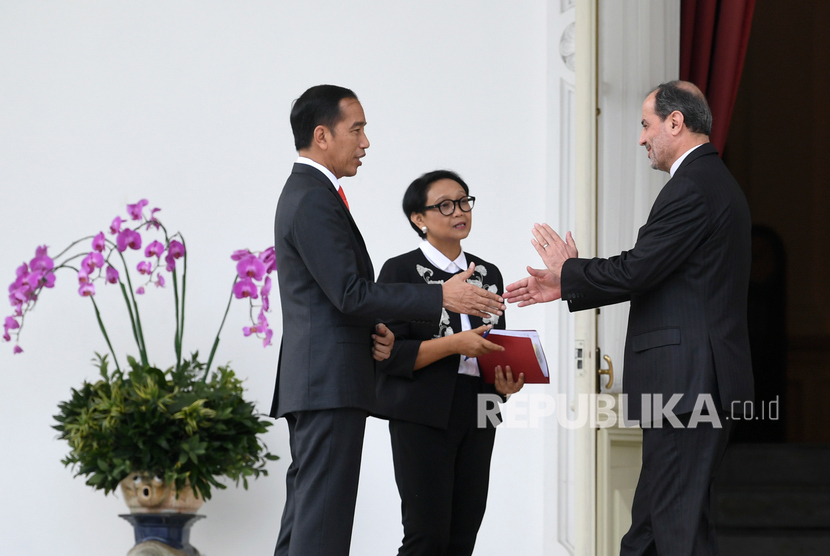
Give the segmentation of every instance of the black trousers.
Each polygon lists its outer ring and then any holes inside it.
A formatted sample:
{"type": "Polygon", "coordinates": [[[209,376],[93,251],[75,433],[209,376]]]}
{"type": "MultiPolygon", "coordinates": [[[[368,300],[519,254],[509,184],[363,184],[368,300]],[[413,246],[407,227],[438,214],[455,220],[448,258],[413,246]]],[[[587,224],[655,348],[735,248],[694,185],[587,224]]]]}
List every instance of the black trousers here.
{"type": "Polygon", "coordinates": [[[677,416],[684,428],[674,428],[665,420],[662,428],[643,428],[643,463],[632,507],[632,524],[621,543],[621,556],[716,556],[718,552],[714,526],[710,518],[711,493],[715,472],[722,459],[732,428],[732,422],[720,415],[721,429],[710,423],[698,423],[696,428],[687,428],[691,414],[677,416]]]}
{"type": "Polygon", "coordinates": [[[396,481],[401,498],[402,518],[404,536],[398,556],[468,556],[472,553],[479,528],[485,511],[488,489],[491,457],[495,435],[495,427],[478,428],[476,416],[479,378],[458,375],[448,428],[444,430],[418,424],[393,420],[389,424],[396,481]]]}
{"type": "Polygon", "coordinates": [[[286,475],[286,501],[274,556],[348,556],[350,547],[367,411],[349,408],[296,412],[286,416],[289,430],[289,442],[292,460],[286,475]]]}

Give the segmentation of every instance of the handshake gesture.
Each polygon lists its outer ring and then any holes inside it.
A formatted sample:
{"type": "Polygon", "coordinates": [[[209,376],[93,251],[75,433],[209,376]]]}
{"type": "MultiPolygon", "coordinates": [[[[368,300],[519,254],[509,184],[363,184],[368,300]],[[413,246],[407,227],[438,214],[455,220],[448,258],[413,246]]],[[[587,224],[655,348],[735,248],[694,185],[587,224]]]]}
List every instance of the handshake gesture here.
{"type": "Polygon", "coordinates": [[[452,312],[487,318],[491,314],[502,315],[505,308],[503,304],[503,298],[487,290],[466,282],[472,276],[475,266],[471,262],[468,269],[455,275],[442,284],[443,294],[443,307],[452,312]]]}
{"type": "Polygon", "coordinates": [[[507,286],[504,298],[511,303],[518,303],[522,307],[538,303],[553,301],[561,298],[561,273],[565,260],[579,256],[577,248],[570,232],[567,233],[564,241],[548,224],[535,224],[532,230],[534,237],[531,241],[545,265],[546,269],[534,269],[528,265],[529,276],[507,286]]]}

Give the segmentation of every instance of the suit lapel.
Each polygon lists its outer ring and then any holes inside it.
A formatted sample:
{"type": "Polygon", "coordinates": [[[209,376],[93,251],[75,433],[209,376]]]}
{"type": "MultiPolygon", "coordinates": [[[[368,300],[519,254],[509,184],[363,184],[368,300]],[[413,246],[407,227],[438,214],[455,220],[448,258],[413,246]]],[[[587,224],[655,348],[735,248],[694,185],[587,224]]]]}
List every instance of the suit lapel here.
{"type": "Polygon", "coordinates": [[[315,168],[307,164],[295,163],[292,171],[296,173],[313,177],[318,185],[324,187],[336,200],[343,214],[348,221],[354,242],[358,248],[356,252],[362,264],[367,275],[374,279],[373,267],[364,241],[360,232],[348,209],[337,191],[327,177],[321,172],[315,168]]]}

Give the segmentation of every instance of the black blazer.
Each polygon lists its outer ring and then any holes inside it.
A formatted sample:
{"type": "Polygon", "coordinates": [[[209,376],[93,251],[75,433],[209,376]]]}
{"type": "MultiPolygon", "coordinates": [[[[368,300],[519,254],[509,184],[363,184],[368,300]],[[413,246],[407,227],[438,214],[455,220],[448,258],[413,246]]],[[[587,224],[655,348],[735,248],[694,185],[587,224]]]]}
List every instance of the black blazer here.
{"type": "Polygon", "coordinates": [[[330,181],[320,171],[306,164],[296,163],[280,196],[275,219],[275,247],[282,317],[283,333],[271,416],[278,417],[294,411],[329,409],[346,407],[372,410],[375,399],[375,382],[371,335],[378,319],[406,318],[437,320],[442,312],[442,290],[438,285],[416,284],[375,284],[372,264],[361,235],[347,208],[330,181]]]}
{"type": "Polygon", "coordinates": [[[690,153],[659,194],[633,248],[609,259],[568,259],[562,269],[562,297],[574,311],[630,300],[631,304],[624,358],[623,390],[628,394],[629,418],[641,418],[641,393],[662,393],[665,406],[673,393],[685,394],[674,410],[675,415],[693,411],[698,394],[711,394],[716,404],[728,411],[733,401],[753,399],[754,394],[747,326],[747,301],[751,254],[751,219],[745,196],[711,144],[706,143],[690,153]]]}
{"type": "MultiPolygon", "coordinates": [[[[461,355],[448,356],[418,370],[414,370],[415,360],[422,341],[448,334],[447,326],[455,332],[461,332],[460,314],[442,310],[443,323],[430,322],[422,320],[395,320],[388,323],[396,338],[390,358],[378,363],[377,392],[377,410],[375,415],[382,418],[399,420],[447,429],[461,355]]],[[[408,282],[416,284],[439,283],[449,279],[452,275],[434,267],[419,248],[389,260],[384,264],[377,282],[408,282]]],[[[474,262],[476,266],[473,276],[467,280],[498,294],[503,294],[503,282],[500,272],[496,266],[466,252],[467,263],[474,262]]],[[[496,315],[486,320],[470,315],[470,324],[473,329],[485,324],[493,324],[494,328],[505,329],[504,316],[496,315]]],[[[493,384],[486,384],[480,379],[481,392],[497,393],[493,384]]]]}

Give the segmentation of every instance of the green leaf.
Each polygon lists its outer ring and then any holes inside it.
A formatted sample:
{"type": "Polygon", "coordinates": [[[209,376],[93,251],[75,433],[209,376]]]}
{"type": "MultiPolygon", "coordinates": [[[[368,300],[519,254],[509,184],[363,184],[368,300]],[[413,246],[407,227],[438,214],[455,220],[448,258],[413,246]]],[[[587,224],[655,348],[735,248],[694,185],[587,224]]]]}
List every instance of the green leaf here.
{"type": "Polygon", "coordinates": [[[85,476],[88,484],[107,493],[116,489],[119,482],[133,470],[145,470],[165,476],[183,486],[187,480],[207,499],[212,488],[226,488],[215,479],[225,476],[245,485],[248,478],[266,474],[265,464],[277,459],[257,437],[272,424],[245,399],[242,384],[227,366],[217,368],[202,382],[205,366],[195,355],[183,361],[177,370],[174,365],[164,371],[129,357],[129,371],[108,373],[108,357],[98,355],[98,366],[104,371],[95,383],[84,382],[78,389],[72,389],[68,400],[59,403],[53,427],[67,443],[70,452],[60,462],[72,469],[75,476],[85,476]]]}

